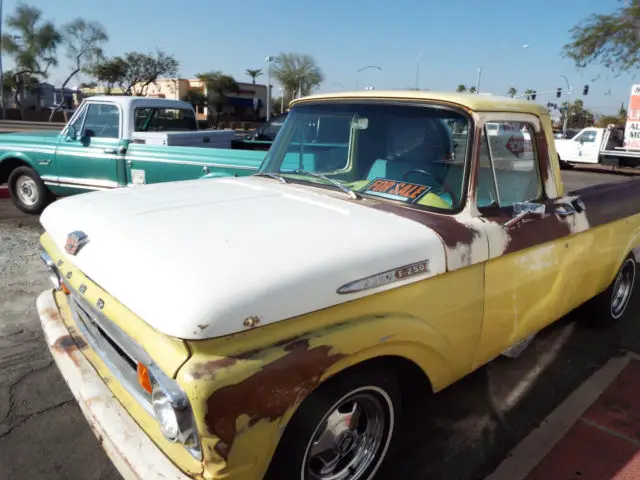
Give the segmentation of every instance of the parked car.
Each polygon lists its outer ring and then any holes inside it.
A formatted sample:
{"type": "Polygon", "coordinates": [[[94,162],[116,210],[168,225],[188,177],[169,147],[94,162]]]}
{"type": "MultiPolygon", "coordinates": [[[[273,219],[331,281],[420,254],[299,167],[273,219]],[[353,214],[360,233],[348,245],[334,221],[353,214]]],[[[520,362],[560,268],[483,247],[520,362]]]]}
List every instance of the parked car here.
{"type": "Polygon", "coordinates": [[[624,315],[632,295],[640,249],[640,179],[564,192],[547,109],[532,102],[489,96],[421,91],[372,91],[318,95],[295,100],[288,117],[256,174],[243,177],[175,182],[68,197],[49,205],[41,215],[43,257],[54,284],[37,298],[37,309],[51,354],[101,444],[125,478],[369,479],[392,461],[402,425],[413,418],[402,406],[407,398],[437,393],[500,355],[517,356],[538,332],[578,307],[587,321],[613,325],[624,315]],[[515,126],[510,135],[491,135],[486,124],[515,126]]]}
{"type": "Polygon", "coordinates": [[[246,135],[242,138],[237,138],[232,140],[232,149],[253,150],[268,150],[275,139],[283,124],[287,117],[288,112],[281,115],[275,116],[263,125],[252,132],[246,135]]]}
{"type": "Polygon", "coordinates": [[[61,132],[54,131],[0,134],[0,185],[7,183],[12,200],[19,209],[28,213],[39,214],[55,196],[70,195],[94,190],[111,189],[152,183],[217,176],[241,176],[256,172],[265,154],[258,152],[235,152],[230,149],[234,131],[199,130],[192,104],[181,101],[146,97],[114,96],[98,96],[85,99],[61,132]]]}

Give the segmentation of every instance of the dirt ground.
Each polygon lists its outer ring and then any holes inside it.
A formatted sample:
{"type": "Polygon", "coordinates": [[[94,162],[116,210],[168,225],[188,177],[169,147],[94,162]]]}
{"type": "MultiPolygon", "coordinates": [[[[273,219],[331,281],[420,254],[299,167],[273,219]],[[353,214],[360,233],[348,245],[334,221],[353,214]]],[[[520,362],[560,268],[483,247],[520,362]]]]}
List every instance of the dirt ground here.
{"type": "MultiPolygon", "coordinates": [[[[640,353],[640,295],[637,287],[635,300],[623,322],[614,329],[596,330],[583,327],[575,316],[569,316],[540,334],[518,360],[500,358],[432,398],[416,400],[418,407],[412,420],[413,429],[404,433],[399,458],[392,473],[383,477],[410,479],[480,480],[494,469],[513,447],[594,371],[625,349],[640,353]]],[[[35,308],[35,299],[40,292],[51,285],[39,257],[38,238],[41,232],[37,217],[28,217],[17,212],[7,200],[0,200],[0,480],[36,479],[41,480],[116,480],[121,478],[104,454],[52,361],[43,339],[35,308]]],[[[604,181],[625,181],[625,176],[574,170],[562,173],[568,190],[604,181]]]]}

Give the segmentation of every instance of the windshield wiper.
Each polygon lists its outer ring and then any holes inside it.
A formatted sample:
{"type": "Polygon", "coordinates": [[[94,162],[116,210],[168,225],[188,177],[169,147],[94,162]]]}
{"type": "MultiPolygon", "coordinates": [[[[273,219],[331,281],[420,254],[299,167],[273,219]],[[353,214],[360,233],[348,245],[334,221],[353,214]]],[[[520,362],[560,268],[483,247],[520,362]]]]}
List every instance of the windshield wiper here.
{"type": "Polygon", "coordinates": [[[258,172],[254,175],[259,176],[267,176],[271,178],[275,179],[285,184],[289,182],[283,177],[269,172],[258,172]]]}
{"type": "Polygon", "coordinates": [[[297,169],[293,172],[300,174],[313,176],[324,180],[330,183],[349,195],[352,199],[359,199],[362,197],[355,192],[355,191],[332,179],[321,174],[314,172],[307,171],[302,169],[297,169]]]}

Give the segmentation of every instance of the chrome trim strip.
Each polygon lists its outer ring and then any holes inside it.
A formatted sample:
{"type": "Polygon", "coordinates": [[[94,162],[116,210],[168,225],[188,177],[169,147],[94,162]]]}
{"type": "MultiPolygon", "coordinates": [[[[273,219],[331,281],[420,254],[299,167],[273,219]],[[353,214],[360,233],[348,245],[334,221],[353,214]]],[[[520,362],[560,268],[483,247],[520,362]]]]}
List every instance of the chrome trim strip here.
{"type": "Polygon", "coordinates": [[[149,162],[173,164],[177,164],[199,166],[203,166],[225,168],[233,168],[243,170],[253,170],[257,171],[260,167],[252,167],[240,165],[226,164],[219,163],[199,162],[195,162],[183,160],[171,160],[149,157],[145,157],[133,155],[126,155],[127,160],[143,162],[149,162]]]}
{"type": "Polygon", "coordinates": [[[131,341],[125,333],[105,316],[95,309],[73,289],[66,285],[72,293],[68,296],[70,309],[75,322],[82,334],[110,371],[119,381],[122,385],[151,416],[155,418],[150,395],[142,389],[137,380],[137,372],[107,340],[105,336],[121,349],[132,362],[140,361],[148,366],[152,363],[146,352],[131,341]]]}

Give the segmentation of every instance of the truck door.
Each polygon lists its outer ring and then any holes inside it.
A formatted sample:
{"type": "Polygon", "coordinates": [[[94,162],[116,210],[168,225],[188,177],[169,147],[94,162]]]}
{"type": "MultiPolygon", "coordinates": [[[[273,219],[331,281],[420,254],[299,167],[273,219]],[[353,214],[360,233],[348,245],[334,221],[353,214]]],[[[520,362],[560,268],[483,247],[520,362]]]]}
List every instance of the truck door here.
{"type": "Polygon", "coordinates": [[[575,150],[575,157],[567,160],[575,162],[584,163],[597,164],[599,159],[599,154],[602,137],[598,129],[586,128],[572,139],[576,146],[575,150]]]}
{"type": "Polygon", "coordinates": [[[122,127],[122,116],[119,106],[112,103],[93,102],[85,105],[81,112],[76,115],[65,128],[56,147],[55,159],[60,187],[70,190],[78,191],[97,190],[118,187],[118,161],[124,157],[119,153],[122,127]]]}
{"type": "Polygon", "coordinates": [[[576,235],[586,227],[567,199],[555,199],[556,193],[549,165],[554,159],[549,157],[544,131],[538,117],[521,114],[487,114],[486,118],[492,122],[506,122],[521,128],[512,136],[492,136],[482,129],[476,176],[476,206],[485,220],[484,227],[489,241],[489,258],[485,267],[485,294],[483,331],[476,359],[478,364],[491,360],[510,346],[542,328],[577,305],[585,294],[583,282],[575,280],[583,278],[591,247],[588,236],[576,235]],[[512,220],[516,214],[528,208],[538,208],[517,221],[512,220]]]}

